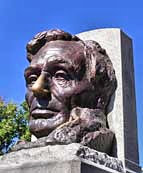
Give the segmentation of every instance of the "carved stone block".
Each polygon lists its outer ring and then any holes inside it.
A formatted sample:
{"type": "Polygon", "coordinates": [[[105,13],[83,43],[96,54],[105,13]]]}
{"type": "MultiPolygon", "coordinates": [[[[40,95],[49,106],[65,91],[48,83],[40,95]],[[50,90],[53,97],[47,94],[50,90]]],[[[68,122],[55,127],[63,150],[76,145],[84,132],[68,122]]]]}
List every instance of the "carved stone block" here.
{"type": "Polygon", "coordinates": [[[32,173],[30,172],[39,173],[96,173],[125,173],[125,171],[123,167],[122,162],[116,158],[112,157],[109,157],[107,154],[93,150],[87,147],[85,147],[79,144],[70,144],[68,145],[57,145],[35,148],[25,149],[7,154],[0,158],[0,173],[32,173]]]}

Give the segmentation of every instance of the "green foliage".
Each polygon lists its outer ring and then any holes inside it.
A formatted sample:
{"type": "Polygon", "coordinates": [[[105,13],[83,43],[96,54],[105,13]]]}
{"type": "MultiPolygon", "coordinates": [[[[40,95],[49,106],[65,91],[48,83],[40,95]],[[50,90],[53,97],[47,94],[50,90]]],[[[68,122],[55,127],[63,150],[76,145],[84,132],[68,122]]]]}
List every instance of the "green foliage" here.
{"type": "Polygon", "coordinates": [[[30,141],[31,136],[28,127],[28,107],[25,101],[19,106],[11,102],[6,104],[1,98],[0,100],[0,152],[1,154],[7,152],[9,152],[8,151],[16,139],[24,140],[26,141],[30,141]]]}

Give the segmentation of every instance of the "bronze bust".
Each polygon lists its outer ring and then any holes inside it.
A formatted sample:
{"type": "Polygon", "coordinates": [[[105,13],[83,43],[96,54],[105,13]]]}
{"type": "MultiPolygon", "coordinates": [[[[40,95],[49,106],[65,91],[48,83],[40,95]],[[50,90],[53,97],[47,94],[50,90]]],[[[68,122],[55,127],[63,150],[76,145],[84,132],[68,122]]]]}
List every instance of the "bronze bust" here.
{"type": "Polygon", "coordinates": [[[46,137],[46,144],[60,144],[79,143],[100,151],[110,154],[111,152],[114,134],[108,127],[107,116],[107,107],[110,101],[111,96],[115,91],[117,84],[114,70],[111,61],[105,51],[97,42],[91,40],[87,41],[82,41],[77,37],[58,29],[50,30],[39,33],[27,44],[27,57],[31,65],[25,70],[25,75],[27,90],[26,98],[30,112],[29,125],[31,133],[35,135],[37,138],[46,137]]]}

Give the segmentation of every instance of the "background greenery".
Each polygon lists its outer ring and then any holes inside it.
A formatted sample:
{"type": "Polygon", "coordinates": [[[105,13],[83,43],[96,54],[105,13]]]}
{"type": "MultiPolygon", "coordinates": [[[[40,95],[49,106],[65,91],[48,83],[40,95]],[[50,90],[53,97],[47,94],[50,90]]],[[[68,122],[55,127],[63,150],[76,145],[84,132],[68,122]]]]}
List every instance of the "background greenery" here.
{"type": "Polygon", "coordinates": [[[13,145],[18,141],[20,140],[25,141],[30,141],[31,135],[28,128],[28,107],[26,102],[24,101],[22,104],[18,105],[12,102],[6,103],[1,97],[0,99],[0,155],[8,152],[13,145]]]}

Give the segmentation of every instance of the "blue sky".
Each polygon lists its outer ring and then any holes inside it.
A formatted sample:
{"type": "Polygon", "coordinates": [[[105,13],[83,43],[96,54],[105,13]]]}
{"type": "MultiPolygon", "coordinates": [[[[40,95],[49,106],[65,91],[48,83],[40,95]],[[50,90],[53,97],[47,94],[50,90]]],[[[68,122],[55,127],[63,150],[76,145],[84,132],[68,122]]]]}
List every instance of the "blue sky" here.
{"type": "Polygon", "coordinates": [[[143,2],[139,1],[122,0],[118,1],[112,0],[105,1],[89,0],[73,0],[69,1],[47,0],[1,0],[0,3],[0,95],[4,97],[7,100],[11,100],[18,103],[22,102],[24,99],[25,87],[25,83],[23,75],[24,68],[27,66],[25,47],[27,42],[38,32],[47,29],[55,28],[59,28],[74,34],[84,31],[100,28],[120,28],[126,33],[133,39],[134,53],[135,78],[136,82],[137,113],[138,115],[139,144],[140,158],[140,163],[143,167],[143,116],[143,59],[142,49],[143,35],[143,2]]]}

